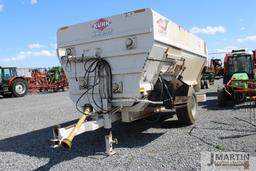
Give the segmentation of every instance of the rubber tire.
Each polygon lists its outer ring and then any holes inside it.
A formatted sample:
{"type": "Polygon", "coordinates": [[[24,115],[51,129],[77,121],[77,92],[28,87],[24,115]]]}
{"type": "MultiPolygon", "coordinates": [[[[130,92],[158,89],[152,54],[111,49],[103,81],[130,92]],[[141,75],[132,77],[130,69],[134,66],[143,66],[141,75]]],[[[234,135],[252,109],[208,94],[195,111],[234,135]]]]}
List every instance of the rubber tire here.
{"type": "Polygon", "coordinates": [[[17,79],[13,81],[12,86],[12,93],[14,97],[21,97],[25,96],[28,92],[28,84],[26,80],[22,79],[17,79]],[[17,84],[20,84],[18,83],[22,83],[26,86],[25,87],[24,86],[25,90],[23,94],[20,94],[16,92],[15,88],[17,84]]]}
{"type": "Polygon", "coordinates": [[[204,86],[204,82],[205,81],[201,80],[201,89],[202,89],[206,88],[204,86]]]}
{"type": "Polygon", "coordinates": [[[203,82],[205,88],[208,89],[209,87],[208,81],[206,80],[204,80],[204,84],[203,82]]]}
{"type": "Polygon", "coordinates": [[[221,107],[225,107],[227,104],[227,99],[224,93],[224,91],[225,90],[222,89],[218,90],[217,94],[218,100],[218,106],[221,107]]]}
{"type": "Polygon", "coordinates": [[[194,124],[196,119],[197,113],[198,104],[197,103],[196,95],[193,93],[190,97],[189,95],[188,103],[186,107],[176,109],[177,116],[180,123],[184,125],[190,125],[194,124]],[[195,109],[194,108],[195,112],[194,110],[195,113],[193,117],[193,112],[191,108],[192,105],[194,105],[195,109]]]}

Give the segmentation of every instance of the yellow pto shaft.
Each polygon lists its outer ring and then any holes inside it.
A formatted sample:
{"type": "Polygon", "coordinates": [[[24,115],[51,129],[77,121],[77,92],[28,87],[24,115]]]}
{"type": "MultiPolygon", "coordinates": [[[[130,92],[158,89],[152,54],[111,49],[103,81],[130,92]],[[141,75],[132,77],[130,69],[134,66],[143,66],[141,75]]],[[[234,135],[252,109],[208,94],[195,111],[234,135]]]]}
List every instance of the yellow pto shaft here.
{"type": "Polygon", "coordinates": [[[84,113],[81,117],[71,132],[68,137],[64,139],[61,143],[62,146],[67,149],[70,149],[72,145],[72,141],[76,134],[79,130],[81,126],[86,120],[88,116],[91,111],[91,108],[87,107],[87,109],[86,107],[84,113]]]}

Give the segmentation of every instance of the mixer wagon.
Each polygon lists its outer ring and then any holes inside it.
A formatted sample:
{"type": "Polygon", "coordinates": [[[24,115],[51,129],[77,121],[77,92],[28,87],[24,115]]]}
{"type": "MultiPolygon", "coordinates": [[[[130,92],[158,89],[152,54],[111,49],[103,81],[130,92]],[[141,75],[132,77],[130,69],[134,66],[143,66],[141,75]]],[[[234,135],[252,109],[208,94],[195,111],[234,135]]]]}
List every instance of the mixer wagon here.
{"type": "Polygon", "coordinates": [[[57,51],[59,59],[69,82],[69,88],[70,96],[77,108],[82,115],[77,124],[72,125],[65,128],[57,127],[54,128],[54,146],[62,146],[66,148],[71,148],[72,141],[75,136],[85,132],[95,130],[102,127],[106,129],[105,141],[106,143],[106,152],[109,156],[114,153],[113,148],[113,144],[117,142],[112,137],[112,123],[116,121],[127,122],[131,122],[149,116],[156,112],[161,112],[172,109],[176,109],[178,119],[181,123],[189,125],[195,122],[197,114],[197,101],[195,93],[200,83],[200,77],[207,60],[207,47],[204,41],[194,35],[182,27],[150,9],[142,9],[108,17],[102,18],[80,24],[59,28],[57,35],[57,51]]]}

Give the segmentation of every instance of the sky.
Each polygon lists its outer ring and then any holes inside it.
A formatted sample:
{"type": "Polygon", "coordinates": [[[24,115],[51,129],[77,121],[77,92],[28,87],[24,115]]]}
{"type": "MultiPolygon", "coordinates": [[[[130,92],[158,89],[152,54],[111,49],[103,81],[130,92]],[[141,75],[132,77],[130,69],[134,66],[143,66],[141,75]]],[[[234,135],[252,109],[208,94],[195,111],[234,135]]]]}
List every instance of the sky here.
{"type": "MultiPolygon", "coordinates": [[[[249,50],[256,49],[256,1],[254,0],[197,0],[116,0],[86,0],[0,0],[0,66],[16,66],[21,68],[48,67],[60,65],[56,55],[56,35],[57,29],[63,26],[70,25],[118,14],[143,8],[151,8],[178,24],[184,27],[206,41],[210,53],[230,51],[231,49],[246,48],[249,50]]],[[[209,54],[209,58],[223,58],[224,54],[209,54]]]]}

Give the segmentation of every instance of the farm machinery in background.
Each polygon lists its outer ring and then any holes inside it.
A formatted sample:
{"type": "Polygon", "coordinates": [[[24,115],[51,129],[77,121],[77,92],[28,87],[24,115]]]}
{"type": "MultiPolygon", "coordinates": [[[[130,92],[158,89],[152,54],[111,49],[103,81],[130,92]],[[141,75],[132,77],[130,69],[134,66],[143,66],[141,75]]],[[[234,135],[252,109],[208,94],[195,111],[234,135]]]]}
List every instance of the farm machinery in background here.
{"type": "Polygon", "coordinates": [[[63,70],[61,67],[53,67],[51,68],[46,70],[33,69],[31,72],[31,77],[27,77],[27,79],[29,87],[29,91],[32,92],[40,92],[47,91],[51,90],[55,92],[58,91],[62,90],[63,91],[68,88],[68,82],[63,70]]]}
{"type": "Polygon", "coordinates": [[[35,69],[21,69],[14,67],[0,67],[0,95],[4,96],[5,97],[21,97],[25,96],[28,92],[42,92],[51,90],[55,92],[60,90],[63,91],[68,88],[68,82],[64,72],[62,68],[60,67],[53,67],[47,70],[48,69],[41,69],[43,68],[35,69]]]}
{"type": "Polygon", "coordinates": [[[209,85],[213,85],[214,83],[214,79],[217,79],[222,77],[224,73],[224,68],[222,67],[222,63],[221,59],[216,59],[212,58],[210,62],[210,64],[209,66],[205,66],[205,67],[202,73],[201,82],[201,87],[202,89],[210,87],[209,86],[209,85]]]}
{"type": "MultiPolygon", "coordinates": [[[[218,102],[219,106],[223,107],[231,104],[234,105],[241,104],[248,101],[252,102],[256,101],[256,82],[255,78],[256,60],[256,50],[252,51],[254,52],[249,52],[244,49],[240,49],[242,50],[234,50],[231,52],[226,54],[225,58],[224,59],[224,72],[223,81],[224,87],[218,89],[218,102]]],[[[255,107],[255,103],[254,104],[255,107]]]]}
{"type": "Polygon", "coordinates": [[[223,76],[224,74],[224,68],[223,68],[221,59],[212,59],[211,61],[211,65],[210,65],[212,69],[213,67],[214,73],[215,78],[219,78],[223,76]]]}
{"type": "Polygon", "coordinates": [[[1,95],[5,97],[12,97],[10,96],[18,97],[22,97],[26,95],[28,91],[28,85],[27,80],[23,77],[17,75],[17,69],[14,67],[0,67],[0,95],[1,95]]]}

